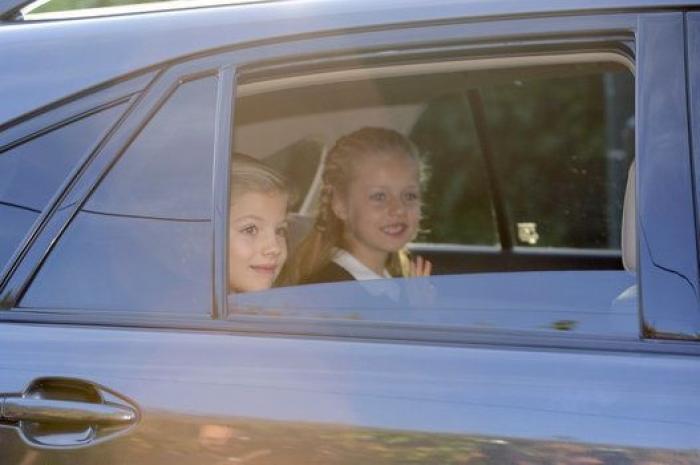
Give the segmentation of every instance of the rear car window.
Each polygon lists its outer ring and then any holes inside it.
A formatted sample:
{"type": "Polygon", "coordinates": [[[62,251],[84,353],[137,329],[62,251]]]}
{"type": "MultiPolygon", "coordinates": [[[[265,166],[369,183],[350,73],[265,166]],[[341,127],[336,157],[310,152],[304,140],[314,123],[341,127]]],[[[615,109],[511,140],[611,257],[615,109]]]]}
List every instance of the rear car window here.
{"type": "Polygon", "coordinates": [[[237,151],[249,153],[283,171],[299,185],[302,199],[292,205],[289,245],[292,257],[300,240],[314,228],[321,195],[323,160],[337,138],[365,126],[392,128],[413,139],[430,173],[423,187],[423,214],[419,232],[407,249],[433,262],[432,276],[295,285],[230,295],[229,317],[288,318],[313,321],[379,322],[453,328],[519,330],[637,337],[639,332],[635,270],[624,270],[621,258],[621,235],[627,174],[634,157],[634,79],[628,59],[612,54],[592,54],[587,58],[561,56],[561,62],[514,59],[510,67],[466,60],[462,70],[457,64],[426,64],[425,74],[413,68],[368,68],[347,78],[313,76],[313,83],[306,86],[298,76],[270,83],[244,82],[238,89],[234,143],[237,151]],[[301,177],[295,169],[293,158],[308,168],[301,177]]]}
{"type": "Polygon", "coordinates": [[[504,239],[515,246],[532,247],[619,250],[624,188],[629,165],[634,156],[634,82],[632,74],[623,65],[573,65],[568,67],[492,72],[474,87],[444,95],[429,103],[411,133],[428,160],[432,176],[426,190],[427,198],[424,216],[430,226],[418,240],[430,243],[500,245],[504,239]],[[495,210],[500,207],[502,212],[507,238],[500,238],[495,210]]]}

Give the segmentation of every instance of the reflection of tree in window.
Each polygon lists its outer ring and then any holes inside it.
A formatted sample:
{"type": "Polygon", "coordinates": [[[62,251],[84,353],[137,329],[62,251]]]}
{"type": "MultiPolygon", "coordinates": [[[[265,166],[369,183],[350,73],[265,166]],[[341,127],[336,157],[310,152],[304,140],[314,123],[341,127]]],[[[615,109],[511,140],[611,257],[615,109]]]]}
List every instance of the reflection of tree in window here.
{"type": "MultiPolygon", "coordinates": [[[[482,89],[488,128],[491,132],[497,170],[503,182],[503,187],[512,222],[535,222],[540,236],[537,246],[552,246],[584,248],[609,248],[609,235],[619,238],[618,226],[608,227],[608,203],[613,202],[621,215],[622,196],[608,200],[608,183],[624,185],[624,180],[611,177],[608,173],[607,157],[610,152],[606,138],[607,120],[606,103],[615,104],[606,99],[603,75],[595,75],[546,80],[514,81],[508,85],[482,89]]],[[[633,104],[627,95],[621,105],[633,114],[633,104]]],[[[628,88],[633,88],[631,76],[627,81],[628,88]]]]}
{"type": "Polygon", "coordinates": [[[492,245],[497,242],[489,193],[484,172],[483,161],[470,113],[460,98],[450,95],[432,102],[421,116],[413,129],[411,136],[427,159],[431,175],[427,185],[424,212],[426,231],[418,239],[426,242],[492,245]]]}
{"type": "MultiPolygon", "coordinates": [[[[483,101],[485,124],[493,154],[495,169],[504,197],[512,234],[518,245],[584,248],[619,248],[619,233],[627,165],[634,156],[633,147],[623,133],[630,133],[627,122],[634,116],[634,83],[632,75],[625,70],[604,73],[583,68],[573,72],[589,74],[547,79],[520,79],[494,75],[488,80],[499,84],[476,88],[483,101]],[[517,241],[517,223],[532,225],[539,236],[536,244],[517,241]]],[[[493,244],[497,241],[489,191],[483,159],[469,106],[462,95],[452,94],[430,103],[414,128],[411,136],[427,154],[432,173],[426,196],[426,224],[430,229],[421,239],[438,243],[493,244]]]]}

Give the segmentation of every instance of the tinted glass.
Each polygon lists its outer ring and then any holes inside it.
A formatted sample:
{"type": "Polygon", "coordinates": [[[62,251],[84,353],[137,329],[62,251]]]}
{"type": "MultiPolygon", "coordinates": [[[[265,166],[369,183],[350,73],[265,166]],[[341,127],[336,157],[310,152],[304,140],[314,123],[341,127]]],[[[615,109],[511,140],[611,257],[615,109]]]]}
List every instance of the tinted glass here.
{"type": "Polygon", "coordinates": [[[211,222],[212,168],[217,85],[215,76],[180,85],[154,116],[115,165],[65,232],[39,272],[21,302],[22,307],[65,308],[207,314],[211,306],[213,232],[211,222]]]}
{"type": "Polygon", "coordinates": [[[413,129],[411,136],[425,157],[430,173],[425,190],[425,204],[423,212],[424,230],[417,240],[421,242],[479,245],[495,245],[499,243],[493,211],[492,199],[482,153],[472,115],[463,94],[451,94],[437,99],[429,104],[413,129]]]}
{"type": "Polygon", "coordinates": [[[413,130],[412,135],[428,158],[432,176],[428,184],[425,215],[428,228],[420,240],[428,242],[464,244],[497,244],[499,240],[494,222],[493,201],[502,202],[504,227],[516,246],[619,249],[623,197],[627,168],[634,157],[634,86],[632,74],[621,66],[581,65],[566,71],[537,70],[492,72],[485,75],[484,82],[460,92],[448,94],[431,102],[413,130]],[[491,164],[493,172],[489,173],[486,164],[491,164]],[[484,130],[478,134],[477,125],[484,130]]]}
{"type": "Polygon", "coordinates": [[[72,169],[76,168],[94,148],[125,109],[125,105],[119,105],[109,109],[87,116],[0,153],[0,233],[0,270],[27,232],[40,212],[44,209],[58,188],[64,181],[72,169]]]}
{"type": "Polygon", "coordinates": [[[632,74],[625,69],[597,74],[549,79],[518,79],[506,84],[482,89],[486,123],[493,146],[497,173],[501,179],[511,223],[510,227],[518,245],[546,247],[595,248],[619,249],[623,198],[627,169],[634,156],[634,86],[632,74]],[[525,233],[527,225],[535,229],[532,234],[525,233]]]}
{"type": "Polygon", "coordinates": [[[22,300],[20,307],[141,311],[204,314],[209,311],[211,299],[209,284],[211,280],[211,222],[173,222],[140,218],[132,218],[81,212],[73,221],[51,254],[22,300]]]}
{"type": "Polygon", "coordinates": [[[417,326],[481,329],[499,329],[588,334],[628,337],[637,337],[639,330],[635,276],[621,271],[568,271],[564,272],[529,272],[493,273],[435,276],[428,278],[377,279],[364,281],[352,281],[277,288],[266,291],[237,294],[230,297],[230,314],[269,317],[294,317],[326,322],[330,319],[361,323],[396,322],[417,326]]]}
{"type": "Polygon", "coordinates": [[[11,256],[39,214],[37,211],[9,205],[4,205],[0,204],[0,241],[0,270],[11,256]]]}
{"type": "Polygon", "coordinates": [[[209,219],[211,211],[212,158],[214,139],[214,115],[217,79],[210,77],[183,84],[168,100],[121,157],[119,162],[109,173],[85,206],[86,210],[103,213],[190,220],[209,219]]]}

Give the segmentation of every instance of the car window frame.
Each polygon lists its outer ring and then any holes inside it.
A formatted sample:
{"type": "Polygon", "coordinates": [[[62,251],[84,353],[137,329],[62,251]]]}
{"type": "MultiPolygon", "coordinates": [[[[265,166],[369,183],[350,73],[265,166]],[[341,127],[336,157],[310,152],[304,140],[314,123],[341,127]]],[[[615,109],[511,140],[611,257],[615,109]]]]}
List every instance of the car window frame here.
{"type": "Polygon", "coordinates": [[[636,118],[636,133],[637,161],[636,165],[637,193],[637,264],[640,283],[640,300],[641,330],[643,337],[650,339],[679,339],[698,340],[700,336],[700,309],[698,305],[698,254],[696,216],[693,188],[690,132],[689,128],[685,20],[683,12],[641,14],[637,33],[638,67],[640,75],[636,84],[637,113],[636,118]],[[665,99],[654,98],[654,89],[668,89],[665,99]]]}
{"type": "MultiPolygon", "coordinates": [[[[606,43],[605,38],[621,44],[630,45],[631,58],[637,70],[640,56],[645,53],[644,64],[651,60],[650,55],[657,55],[660,51],[649,46],[657,32],[668,33],[669,29],[661,30],[649,26],[662,16],[668,16],[673,19],[682,18],[682,13],[672,12],[670,13],[641,13],[628,16],[620,15],[598,16],[601,22],[594,30],[599,43],[606,43]],[[607,31],[603,24],[621,17],[625,19],[607,31]],[[629,21],[633,16],[635,21],[629,21]]],[[[306,65],[306,73],[332,69],[342,63],[343,57],[337,53],[326,59],[320,52],[305,61],[296,56],[293,64],[288,64],[285,71],[284,55],[275,53],[274,45],[259,47],[260,53],[265,59],[251,59],[236,64],[240,74],[237,83],[254,82],[258,80],[273,79],[281,76],[302,74],[306,65]]],[[[672,335],[649,331],[647,314],[660,314],[657,308],[658,304],[650,299],[649,295],[656,295],[665,292],[648,280],[644,280],[643,268],[655,267],[654,263],[646,262],[638,274],[638,286],[643,287],[645,281],[649,287],[655,288],[652,292],[643,292],[639,302],[640,314],[640,338],[654,339],[659,337],[672,339],[681,338],[692,339],[686,334],[676,334],[672,335]]],[[[534,49],[570,45],[580,45],[582,39],[576,36],[576,31],[570,31],[564,36],[559,36],[556,32],[556,25],[560,23],[562,18],[558,18],[550,25],[554,30],[550,36],[534,45],[534,49]]],[[[642,93],[647,91],[645,86],[650,86],[649,80],[644,79],[641,85],[639,76],[635,76],[636,119],[639,124],[641,114],[645,114],[648,110],[639,108],[642,93]]],[[[385,50],[382,56],[396,58],[402,54],[409,55],[421,49],[420,45],[414,48],[405,45],[399,50],[395,49],[385,50]]],[[[476,39],[464,49],[488,51],[498,50],[499,41],[480,44],[476,39]]],[[[493,28],[492,35],[497,35],[507,25],[517,24],[521,19],[490,22],[493,28]]],[[[583,18],[566,18],[575,21],[581,35],[588,29],[588,20],[594,20],[596,16],[590,15],[583,18]]],[[[684,211],[694,217],[692,203],[687,203],[681,208],[671,208],[675,215],[684,211]]],[[[357,52],[353,58],[344,57],[349,61],[362,59],[372,61],[372,52],[367,52],[364,56],[357,52]]],[[[689,152],[682,149],[675,153],[680,163],[689,161],[689,152]]],[[[503,47],[512,50],[519,41],[511,36],[506,43],[499,43],[503,47]]],[[[638,195],[645,195],[649,189],[644,182],[637,182],[638,195]]],[[[526,38],[533,31],[529,30],[523,34],[522,44],[533,47],[532,43],[526,38]]],[[[637,127],[636,146],[640,147],[641,140],[639,127],[637,127]]],[[[374,48],[388,47],[381,42],[375,41],[374,48]]],[[[645,125],[645,131],[651,132],[650,137],[659,137],[645,125]]],[[[641,210],[644,214],[653,216],[654,212],[641,210]]],[[[352,43],[357,44],[364,41],[358,39],[352,43]]],[[[656,244],[657,247],[664,248],[665,244],[656,244]]],[[[452,45],[450,52],[459,46],[452,45]]],[[[238,320],[238,316],[230,316],[234,320],[238,320]]],[[[587,37],[589,41],[596,42],[593,38],[587,37]]],[[[647,164],[646,158],[640,165],[647,164]]],[[[534,21],[547,21],[539,18],[534,21]]],[[[698,309],[697,305],[689,311],[698,309]]],[[[439,54],[434,48],[432,52],[439,54]]],[[[476,24],[475,29],[482,25],[476,24]]],[[[667,52],[669,47],[664,48],[667,52]]]]}
{"type": "MultiPolygon", "coordinates": [[[[102,111],[121,105],[126,105],[126,109],[116,121],[109,125],[105,136],[94,143],[88,155],[71,169],[64,180],[58,187],[51,198],[4,267],[0,269],[0,289],[1,291],[15,268],[46,223],[61,197],[81,171],[98,150],[101,145],[117,127],[137,98],[150,84],[156,76],[155,71],[147,71],[134,76],[129,76],[98,87],[85,95],[81,93],[14,119],[0,126],[0,150],[10,150],[17,146],[48,134],[53,131],[102,111]]],[[[0,296],[0,308],[8,307],[10,296],[3,292],[0,296]]]]}
{"type": "MultiPolygon", "coordinates": [[[[220,167],[229,163],[220,161],[221,156],[227,157],[230,150],[230,134],[229,125],[231,106],[220,101],[224,99],[229,103],[233,90],[233,73],[227,56],[214,55],[175,64],[157,73],[144,92],[137,95],[120,122],[81,168],[57,197],[48,211],[41,231],[28,246],[24,254],[15,264],[4,286],[1,301],[3,307],[13,313],[51,313],[84,315],[83,320],[89,320],[98,314],[104,314],[98,318],[120,319],[120,315],[139,320],[148,319],[161,319],[167,321],[171,319],[185,318],[209,320],[216,317],[220,305],[213,296],[223,294],[214,290],[217,285],[213,277],[211,282],[212,296],[211,312],[178,316],[164,315],[154,312],[148,317],[148,311],[123,311],[117,312],[86,309],[62,310],[21,308],[21,299],[48,255],[91,194],[129,146],[178,86],[185,82],[208,76],[217,76],[216,119],[214,165],[214,176],[211,199],[213,242],[221,247],[222,240],[219,236],[226,227],[218,224],[224,216],[214,202],[214,186],[226,185],[228,180],[217,180],[220,175],[228,176],[220,167]]],[[[216,267],[220,269],[219,261],[222,254],[212,251],[216,267]]],[[[0,316],[6,313],[0,311],[0,316]]]]}

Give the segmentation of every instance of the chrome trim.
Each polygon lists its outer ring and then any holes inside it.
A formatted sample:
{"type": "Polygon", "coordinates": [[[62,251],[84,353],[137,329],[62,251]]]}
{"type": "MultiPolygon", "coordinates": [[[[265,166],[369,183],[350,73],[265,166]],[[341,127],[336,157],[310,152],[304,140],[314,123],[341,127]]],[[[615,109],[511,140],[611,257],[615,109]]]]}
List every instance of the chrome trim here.
{"type": "Polygon", "coordinates": [[[112,404],[94,404],[82,402],[26,398],[5,398],[3,403],[2,414],[1,418],[8,421],[21,421],[44,422],[106,424],[115,425],[132,423],[136,420],[137,416],[135,411],[129,408],[112,404]]]}

